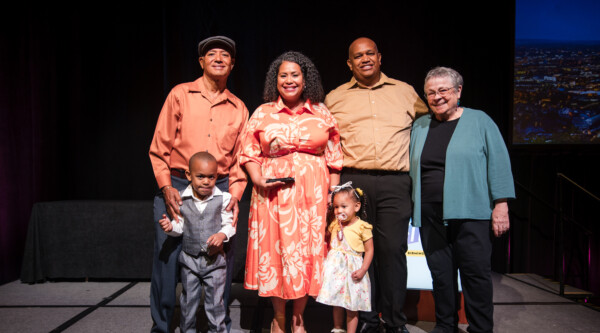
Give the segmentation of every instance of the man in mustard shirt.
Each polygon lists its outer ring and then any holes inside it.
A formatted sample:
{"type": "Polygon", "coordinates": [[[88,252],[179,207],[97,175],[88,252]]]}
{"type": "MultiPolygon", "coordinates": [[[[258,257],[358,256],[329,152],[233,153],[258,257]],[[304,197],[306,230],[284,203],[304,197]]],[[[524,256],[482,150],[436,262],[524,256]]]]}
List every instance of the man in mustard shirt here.
{"type": "Polygon", "coordinates": [[[330,92],[325,99],[325,103],[338,122],[344,159],[340,183],[351,182],[365,191],[367,200],[367,221],[373,225],[375,256],[369,272],[372,285],[372,307],[374,311],[360,313],[359,332],[378,332],[380,325],[378,311],[382,314],[381,319],[385,332],[408,332],[405,325],[407,320],[402,310],[405,301],[407,275],[406,260],[408,224],[413,211],[410,194],[411,182],[409,175],[409,142],[412,123],[417,117],[428,113],[428,108],[419,97],[413,87],[401,81],[389,78],[380,71],[381,55],[374,41],[364,37],[356,39],[350,46],[347,63],[353,75],[351,80],[330,92]]]}

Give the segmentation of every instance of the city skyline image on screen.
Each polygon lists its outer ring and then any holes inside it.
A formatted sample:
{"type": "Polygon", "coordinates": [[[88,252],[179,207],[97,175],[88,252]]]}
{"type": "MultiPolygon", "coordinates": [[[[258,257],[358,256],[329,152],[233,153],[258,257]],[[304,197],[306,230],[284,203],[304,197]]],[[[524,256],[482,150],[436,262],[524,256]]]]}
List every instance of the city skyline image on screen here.
{"type": "Polygon", "coordinates": [[[600,1],[581,0],[567,1],[563,0],[557,1],[517,0],[516,5],[515,34],[513,132],[512,144],[600,144],[600,21],[598,17],[600,10],[600,1]]]}

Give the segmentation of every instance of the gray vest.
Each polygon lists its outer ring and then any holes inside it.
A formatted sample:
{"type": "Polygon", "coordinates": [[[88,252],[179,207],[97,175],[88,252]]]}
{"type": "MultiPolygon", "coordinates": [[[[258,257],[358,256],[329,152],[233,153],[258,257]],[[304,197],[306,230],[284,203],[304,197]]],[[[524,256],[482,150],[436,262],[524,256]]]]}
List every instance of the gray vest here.
{"type": "Polygon", "coordinates": [[[202,252],[208,252],[206,243],[209,237],[220,230],[222,221],[221,216],[223,196],[214,196],[207,204],[203,212],[201,214],[195,205],[193,197],[183,197],[183,204],[180,208],[180,211],[185,220],[183,228],[182,250],[186,253],[193,256],[197,256],[202,252]]]}

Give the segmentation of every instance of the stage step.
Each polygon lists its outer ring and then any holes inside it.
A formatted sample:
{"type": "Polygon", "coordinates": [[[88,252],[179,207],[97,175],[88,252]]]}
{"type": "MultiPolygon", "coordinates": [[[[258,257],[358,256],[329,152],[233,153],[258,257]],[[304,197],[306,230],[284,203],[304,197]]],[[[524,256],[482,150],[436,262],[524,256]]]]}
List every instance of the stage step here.
{"type": "MultiPolygon", "coordinates": [[[[514,279],[530,285],[553,293],[558,295],[560,292],[560,283],[556,281],[540,276],[536,274],[528,273],[515,273],[511,274],[507,274],[505,275],[514,279]]],[[[594,296],[592,292],[576,288],[572,286],[564,284],[564,296],[570,299],[577,300],[585,300],[593,296],[594,296]]]]}

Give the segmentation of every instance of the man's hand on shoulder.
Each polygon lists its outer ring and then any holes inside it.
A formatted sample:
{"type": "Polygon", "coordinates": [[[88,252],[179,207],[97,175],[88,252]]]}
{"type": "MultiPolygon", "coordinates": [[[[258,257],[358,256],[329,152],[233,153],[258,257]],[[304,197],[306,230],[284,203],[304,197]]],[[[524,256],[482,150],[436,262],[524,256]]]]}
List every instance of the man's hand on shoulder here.
{"type": "Polygon", "coordinates": [[[179,207],[183,204],[178,190],[171,185],[167,185],[162,188],[163,197],[167,211],[167,212],[172,219],[176,219],[176,216],[180,216],[180,211],[179,207]]]}
{"type": "Polygon", "coordinates": [[[238,200],[236,197],[232,196],[231,197],[230,201],[226,208],[226,211],[232,211],[233,218],[232,225],[235,229],[238,221],[238,215],[239,211],[238,200]]]}

